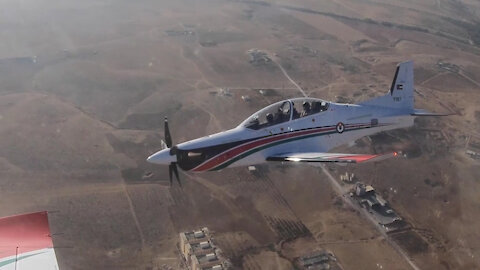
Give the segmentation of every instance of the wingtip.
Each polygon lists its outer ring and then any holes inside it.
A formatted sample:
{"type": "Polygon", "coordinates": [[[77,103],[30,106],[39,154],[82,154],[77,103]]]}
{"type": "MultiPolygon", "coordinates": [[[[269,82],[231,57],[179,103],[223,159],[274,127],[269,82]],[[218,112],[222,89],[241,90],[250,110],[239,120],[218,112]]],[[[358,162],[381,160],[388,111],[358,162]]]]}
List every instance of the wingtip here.
{"type": "Polygon", "coordinates": [[[398,65],[396,66],[411,64],[413,64],[413,60],[409,60],[405,61],[398,63],[398,65]]]}

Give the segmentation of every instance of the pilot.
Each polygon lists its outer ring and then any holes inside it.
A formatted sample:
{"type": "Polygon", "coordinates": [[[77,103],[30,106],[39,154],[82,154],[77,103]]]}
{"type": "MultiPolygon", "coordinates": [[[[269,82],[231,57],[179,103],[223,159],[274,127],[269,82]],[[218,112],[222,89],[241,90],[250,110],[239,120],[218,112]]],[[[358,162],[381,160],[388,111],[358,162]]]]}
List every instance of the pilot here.
{"type": "Polygon", "coordinates": [[[283,103],[278,109],[278,111],[275,115],[275,123],[282,123],[289,120],[290,118],[290,108],[285,109],[284,107],[285,105],[286,104],[289,106],[291,106],[287,103],[283,103]]]}
{"type": "Polygon", "coordinates": [[[302,111],[301,117],[303,117],[309,115],[311,111],[310,103],[306,101],[304,101],[302,105],[303,107],[303,113],[302,111]]]}
{"type": "Polygon", "coordinates": [[[324,101],[322,101],[321,104],[320,109],[321,107],[321,111],[325,111],[327,108],[327,103],[324,101]]]}
{"type": "Polygon", "coordinates": [[[268,123],[268,124],[272,124],[274,121],[274,117],[272,113],[267,113],[266,115],[266,119],[268,123]]]}
{"type": "Polygon", "coordinates": [[[259,118],[258,120],[258,115],[254,116],[252,120],[248,123],[248,127],[255,129],[257,129],[259,127],[260,123],[259,118]]]}

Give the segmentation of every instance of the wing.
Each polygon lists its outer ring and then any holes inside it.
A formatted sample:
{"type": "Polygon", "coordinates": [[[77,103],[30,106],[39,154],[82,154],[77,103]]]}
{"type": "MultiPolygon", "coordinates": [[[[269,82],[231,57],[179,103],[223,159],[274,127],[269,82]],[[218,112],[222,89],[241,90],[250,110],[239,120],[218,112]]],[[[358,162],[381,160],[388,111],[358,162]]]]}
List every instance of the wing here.
{"type": "Polygon", "coordinates": [[[0,270],[15,270],[13,269],[24,270],[36,269],[45,270],[58,270],[58,265],[53,247],[48,221],[48,216],[46,211],[39,212],[0,218],[0,270]]]}
{"type": "Polygon", "coordinates": [[[307,152],[303,153],[291,153],[281,154],[273,156],[267,158],[267,161],[280,161],[303,162],[328,162],[351,163],[357,163],[377,161],[383,160],[391,157],[398,156],[397,152],[395,152],[384,154],[376,154],[372,155],[368,154],[355,154],[333,153],[311,152],[307,152]]]}

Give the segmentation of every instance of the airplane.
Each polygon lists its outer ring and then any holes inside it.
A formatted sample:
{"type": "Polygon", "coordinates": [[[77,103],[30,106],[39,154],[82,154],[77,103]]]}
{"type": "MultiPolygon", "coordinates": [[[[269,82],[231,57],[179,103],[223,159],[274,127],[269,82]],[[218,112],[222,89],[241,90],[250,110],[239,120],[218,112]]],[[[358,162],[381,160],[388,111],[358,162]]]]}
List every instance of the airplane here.
{"type": "Polygon", "coordinates": [[[407,61],[397,65],[394,77],[389,92],[385,95],[355,104],[344,104],[326,101],[321,99],[303,97],[284,100],[268,106],[249,117],[235,128],[208,136],[173,145],[167,119],[164,124],[165,142],[162,142],[163,149],[149,156],[146,161],[156,164],[169,165],[170,184],[172,184],[172,172],[179,182],[177,165],[185,171],[198,172],[221,170],[228,167],[249,166],[272,161],[295,162],[323,162],[356,163],[377,161],[396,156],[397,152],[382,154],[358,154],[328,153],[330,149],[369,135],[385,131],[413,126],[415,118],[419,116],[442,116],[447,114],[430,113],[424,110],[414,108],[414,78],[413,61],[407,61]]]}
{"type": "Polygon", "coordinates": [[[38,212],[5,217],[0,218],[0,270],[12,270],[16,269],[23,270],[59,270],[58,265],[54,249],[48,222],[48,215],[46,211],[38,212]]]}

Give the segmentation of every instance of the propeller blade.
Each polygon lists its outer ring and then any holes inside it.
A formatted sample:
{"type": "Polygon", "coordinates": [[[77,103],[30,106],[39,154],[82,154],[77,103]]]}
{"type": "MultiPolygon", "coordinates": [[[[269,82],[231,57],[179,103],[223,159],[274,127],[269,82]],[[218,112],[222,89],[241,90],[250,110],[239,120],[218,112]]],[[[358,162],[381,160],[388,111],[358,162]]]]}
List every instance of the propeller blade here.
{"type": "MultiPolygon", "coordinates": [[[[172,139],[169,128],[168,121],[167,117],[165,117],[164,127],[165,137],[164,135],[165,141],[165,143],[168,148],[170,148],[170,154],[172,155],[176,155],[177,148],[174,146],[172,146],[172,139]]],[[[172,186],[173,182],[173,174],[174,174],[180,186],[182,186],[180,180],[176,162],[171,162],[169,166],[169,174],[170,186],[172,186]]]]}
{"type": "Polygon", "coordinates": [[[171,135],[169,130],[168,121],[167,117],[165,117],[164,128],[165,141],[168,148],[169,146],[169,149],[172,145],[172,140],[171,135]]]}
{"type": "Polygon", "coordinates": [[[173,165],[172,168],[177,180],[177,182],[178,182],[180,186],[182,186],[180,180],[178,170],[176,164],[177,163],[174,163],[170,164],[173,165]]]}
{"type": "Polygon", "coordinates": [[[173,180],[172,175],[173,167],[176,165],[172,163],[172,164],[169,165],[169,175],[170,185],[171,187],[173,182],[171,181],[173,180]]]}

